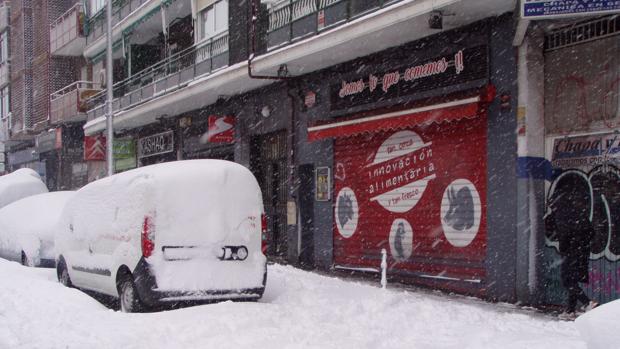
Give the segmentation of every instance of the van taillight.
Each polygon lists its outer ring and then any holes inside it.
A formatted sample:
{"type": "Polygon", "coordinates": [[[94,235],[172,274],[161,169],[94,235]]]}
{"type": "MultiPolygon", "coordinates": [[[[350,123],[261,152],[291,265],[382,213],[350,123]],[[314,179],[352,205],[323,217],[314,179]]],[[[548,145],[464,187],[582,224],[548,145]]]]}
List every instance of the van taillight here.
{"type": "Polygon", "coordinates": [[[261,251],[265,254],[267,250],[267,218],[266,214],[263,213],[261,216],[261,251]]]}
{"type": "Polygon", "coordinates": [[[141,239],[142,255],[146,258],[151,256],[154,249],[153,235],[154,229],[152,222],[152,218],[148,216],[145,216],[143,224],[141,239]]]}

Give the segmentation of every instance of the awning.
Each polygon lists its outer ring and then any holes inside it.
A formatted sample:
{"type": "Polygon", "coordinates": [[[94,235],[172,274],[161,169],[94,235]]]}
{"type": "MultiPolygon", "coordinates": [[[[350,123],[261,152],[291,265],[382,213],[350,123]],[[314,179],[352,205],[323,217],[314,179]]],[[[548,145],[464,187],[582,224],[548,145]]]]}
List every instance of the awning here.
{"type": "Polygon", "coordinates": [[[334,137],[345,137],[363,133],[390,130],[394,130],[414,126],[428,125],[428,124],[454,121],[464,119],[469,119],[477,117],[480,112],[480,96],[474,97],[405,110],[367,117],[335,122],[312,126],[308,128],[308,140],[312,141],[334,137]]]}

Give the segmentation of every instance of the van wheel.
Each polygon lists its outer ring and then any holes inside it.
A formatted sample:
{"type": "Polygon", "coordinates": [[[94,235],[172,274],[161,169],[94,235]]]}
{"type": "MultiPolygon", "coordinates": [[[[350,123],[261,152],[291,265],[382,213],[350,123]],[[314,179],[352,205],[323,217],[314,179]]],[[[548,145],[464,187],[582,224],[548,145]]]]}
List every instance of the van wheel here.
{"type": "Polygon", "coordinates": [[[24,266],[32,266],[30,261],[24,251],[22,251],[21,254],[21,264],[24,266]]]}
{"type": "Polygon", "coordinates": [[[57,266],[57,273],[58,281],[63,285],[70,288],[74,286],[73,285],[70,278],[66,264],[64,260],[60,260],[57,266]]]}
{"type": "Polygon", "coordinates": [[[122,280],[119,285],[119,294],[121,309],[122,312],[129,313],[141,312],[145,308],[140,299],[132,277],[131,275],[127,275],[122,280]]]}

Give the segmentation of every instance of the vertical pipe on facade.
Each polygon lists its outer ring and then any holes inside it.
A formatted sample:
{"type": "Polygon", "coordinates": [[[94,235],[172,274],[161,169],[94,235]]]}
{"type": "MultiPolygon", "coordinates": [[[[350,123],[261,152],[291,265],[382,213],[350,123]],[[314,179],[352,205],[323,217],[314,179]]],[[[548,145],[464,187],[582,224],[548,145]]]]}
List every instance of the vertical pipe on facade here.
{"type": "Polygon", "coordinates": [[[256,23],[258,20],[258,8],[261,0],[251,0],[250,31],[249,44],[250,48],[248,60],[248,74],[250,78],[255,79],[280,80],[288,80],[292,78],[288,76],[277,76],[257,75],[253,74],[252,69],[252,62],[255,57],[256,51],[256,23]]]}
{"type": "Polygon", "coordinates": [[[108,0],[106,6],[107,35],[106,36],[107,45],[106,54],[106,90],[107,94],[106,105],[106,126],[107,134],[106,145],[107,172],[108,176],[114,174],[113,143],[114,132],[113,129],[113,111],[112,107],[113,95],[113,78],[112,41],[112,0],[108,0]]]}
{"type": "MultiPolygon", "coordinates": [[[[527,270],[528,290],[531,296],[535,294],[538,286],[538,280],[536,272],[538,244],[537,239],[538,231],[536,194],[534,184],[534,179],[528,174],[526,191],[528,209],[527,220],[529,224],[527,246],[528,244],[528,266],[527,270]]],[[[528,87],[529,83],[528,75],[529,75],[527,54],[530,47],[528,40],[522,41],[518,48],[517,78],[518,90],[518,108],[526,111],[525,119],[527,115],[528,104],[530,96],[528,87]]],[[[518,157],[526,157],[530,155],[528,135],[527,133],[523,136],[517,136],[518,148],[518,157]]],[[[526,118],[523,122],[528,123],[526,118]]],[[[526,126],[526,132],[528,131],[526,126]]]]}

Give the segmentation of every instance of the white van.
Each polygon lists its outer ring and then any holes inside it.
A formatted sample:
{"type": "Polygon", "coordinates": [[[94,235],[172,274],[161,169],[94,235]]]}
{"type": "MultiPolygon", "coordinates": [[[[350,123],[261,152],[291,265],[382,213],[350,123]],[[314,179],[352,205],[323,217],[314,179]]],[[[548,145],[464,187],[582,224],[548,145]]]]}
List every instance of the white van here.
{"type": "Polygon", "coordinates": [[[54,236],[58,227],[57,223],[67,201],[74,195],[74,191],[55,191],[29,196],[14,202],[0,209],[0,257],[20,262],[25,266],[55,267],[54,236]]]}
{"type": "Polygon", "coordinates": [[[79,190],[66,206],[61,221],[62,227],[56,237],[57,273],[59,281],[67,286],[74,286],[120,298],[121,310],[128,312],[139,311],[157,304],[183,301],[242,300],[257,300],[263,295],[266,282],[266,259],[262,252],[262,235],[265,221],[260,188],[255,178],[247,168],[233,162],[218,160],[189,160],[152,165],[121,173],[90,183],[79,190]]]}

